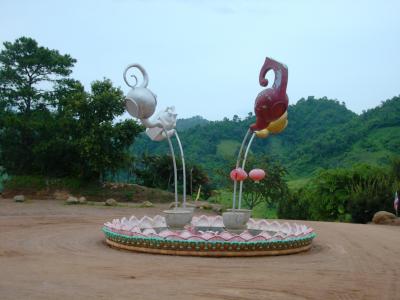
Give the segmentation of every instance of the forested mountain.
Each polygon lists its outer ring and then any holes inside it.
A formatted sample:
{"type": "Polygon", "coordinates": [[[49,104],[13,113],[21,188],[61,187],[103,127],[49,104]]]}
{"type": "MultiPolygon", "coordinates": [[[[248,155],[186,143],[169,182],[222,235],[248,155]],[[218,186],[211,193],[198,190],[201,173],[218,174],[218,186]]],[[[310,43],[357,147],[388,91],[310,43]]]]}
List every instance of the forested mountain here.
{"type": "Polygon", "coordinates": [[[203,125],[207,124],[209,121],[200,116],[194,116],[189,118],[183,119],[177,119],[177,124],[176,128],[177,128],[179,132],[188,129],[192,128],[198,125],[202,126],[203,125]]]}
{"type": "MultiPolygon", "coordinates": [[[[319,99],[310,97],[299,100],[296,104],[289,106],[288,113],[289,125],[283,133],[271,136],[266,139],[256,139],[251,149],[252,153],[258,155],[267,155],[280,162],[288,169],[290,178],[309,177],[318,169],[352,165],[362,162],[381,165],[387,163],[392,155],[400,154],[400,97],[395,97],[384,102],[376,108],[366,111],[359,115],[347,109],[343,103],[325,98],[319,99]]],[[[231,121],[227,118],[221,121],[207,121],[200,117],[191,118],[179,131],[185,152],[186,159],[201,165],[210,173],[210,177],[217,181],[222,169],[228,172],[235,163],[235,157],[248,126],[255,120],[254,116],[250,115],[242,120],[236,116],[231,121]],[[196,123],[192,120],[202,120],[196,123]]],[[[134,143],[132,150],[136,156],[144,152],[151,153],[168,153],[167,142],[158,143],[150,141],[144,134],[134,143]]]]}

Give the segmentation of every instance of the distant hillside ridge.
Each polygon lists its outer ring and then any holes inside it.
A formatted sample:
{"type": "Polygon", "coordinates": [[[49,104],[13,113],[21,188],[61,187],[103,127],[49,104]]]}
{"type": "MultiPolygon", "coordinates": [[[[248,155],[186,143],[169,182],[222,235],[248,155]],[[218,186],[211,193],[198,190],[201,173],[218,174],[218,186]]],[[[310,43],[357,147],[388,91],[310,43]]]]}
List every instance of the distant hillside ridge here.
{"type": "Polygon", "coordinates": [[[179,132],[182,131],[186,131],[184,130],[190,129],[197,126],[202,126],[208,124],[209,121],[206,119],[202,117],[197,115],[189,118],[177,119],[177,125],[176,127],[179,132]]]}
{"type": "MultiPolygon", "coordinates": [[[[397,96],[383,102],[375,108],[366,111],[359,115],[346,108],[345,103],[323,97],[319,99],[311,97],[301,99],[295,104],[289,106],[288,111],[289,124],[285,131],[278,135],[272,135],[266,139],[256,139],[251,149],[251,155],[264,155],[269,156],[283,164],[289,171],[289,176],[293,178],[308,177],[321,168],[345,167],[360,163],[367,163],[379,165],[386,165],[392,156],[400,154],[400,97],[397,96]]],[[[187,119],[180,119],[178,123],[181,127],[179,131],[187,160],[202,165],[209,173],[211,177],[218,181],[218,171],[224,169],[233,167],[239,147],[248,127],[256,119],[251,112],[246,118],[240,118],[235,115],[232,119],[225,118],[221,121],[208,121],[199,116],[187,119]]],[[[150,141],[145,135],[141,135],[132,147],[133,154],[137,156],[144,152],[156,154],[165,154],[169,152],[167,143],[150,141]]]]}

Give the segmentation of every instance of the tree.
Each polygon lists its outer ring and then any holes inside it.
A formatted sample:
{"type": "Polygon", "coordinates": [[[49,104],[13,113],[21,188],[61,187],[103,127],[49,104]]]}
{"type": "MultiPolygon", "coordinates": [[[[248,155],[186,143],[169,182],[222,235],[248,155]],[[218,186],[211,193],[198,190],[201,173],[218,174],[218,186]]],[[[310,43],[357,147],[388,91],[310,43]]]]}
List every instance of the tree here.
{"type": "Polygon", "coordinates": [[[52,116],[48,108],[56,105],[57,97],[60,91],[67,91],[74,81],[68,78],[76,61],[68,55],[61,55],[58,51],[38,46],[37,42],[30,38],[22,37],[13,42],[4,42],[4,48],[0,53],[0,88],[1,128],[0,141],[2,148],[1,156],[7,169],[16,173],[23,173],[29,170],[32,172],[35,167],[35,147],[39,144],[42,137],[42,129],[48,132],[52,122],[52,116]]]}
{"type": "Polygon", "coordinates": [[[13,43],[4,42],[5,49],[0,52],[0,128],[1,162],[10,174],[34,174],[59,177],[70,176],[78,176],[88,179],[101,178],[104,172],[113,171],[130,163],[131,158],[128,151],[136,135],[143,130],[133,119],[117,122],[113,121],[124,113],[124,101],[122,91],[112,85],[111,81],[106,79],[92,83],[90,92],[86,92],[81,83],[68,77],[76,60],[67,55],[62,55],[57,51],[38,46],[37,42],[32,39],[23,37],[13,43]]]}
{"type": "MultiPolygon", "coordinates": [[[[171,155],[149,155],[145,152],[139,160],[135,161],[135,166],[134,171],[137,177],[139,183],[149,187],[154,187],[162,189],[170,190],[172,191],[174,187],[174,173],[172,159],[171,155]]],[[[204,198],[208,198],[211,193],[211,188],[209,185],[209,179],[206,173],[198,165],[188,162],[186,166],[186,185],[187,195],[190,195],[191,185],[192,183],[193,193],[195,195],[197,189],[202,186],[201,190],[204,198]]],[[[182,191],[181,187],[183,182],[182,171],[182,164],[180,159],[176,160],[177,165],[179,190],[182,191]]]]}
{"type": "Polygon", "coordinates": [[[0,99],[6,102],[7,108],[18,111],[25,114],[29,114],[32,110],[50,105],[55,105],[57,92],[64,87],[69,85],[71,80],[68,77],[71,73],[76,60],[67,55],[62,55],[56,50],[51,50],[44,47],[40,47],[34,39],[25,37],[21,37],[13,43],[7,42],[3,43],[5,49],[0,52],[0,99]]]}
{"type": "Polygon", "coordinates": [[[249,179],[245,180],[243,186],[243,202],[250,210],[262,203],[265,203],[266,207],[272,207],[288,194],[288,187],[284,179],[284,177],[287,173],[286,169],[276,162],[272,162],[268,157],[260,157],[256,158],[250,159],[246,165],[252,168],[247,167],[248,171],[254,168],[262,168],[266,173],[266,177],[257,183],[249,179]]]}
{"type": "Polygon", "coordinates": [[[393,157],[391,163],[391,174],[394,180],[394,187],[395,191],[399,190],[400,188],[400,157],[393,157]]]}
{"type": "Polygon", "coordinates": [[[110,80],[105,79],[101,81],[94,81],[91,86],[91,93],[86,93],[82,90],[71,94],[59,101],[57,116],[58,122],[66,126],[66,130],[63,134],[70,138],[65,143],[71,146],[71,150],[75,152],[76,170],[83,178],[98,178],[102,180],[103,176],[106,171],[114,171],[127,165],[131,164],[131,157],[128,152],[128,148],[133,143],[134,138],[144,129],[132,120],[126,120],[114,123],[115,118],[123,114],[124,110],[124,100],[122,91],[118,88],[115,88],[110,80]]]}
{"type": "Polygon", "coordinates": [[[254,116],[253,113],[254,112],[248,112],[247,117],[246,116],[245,120],[252,120],[254,116]]]}

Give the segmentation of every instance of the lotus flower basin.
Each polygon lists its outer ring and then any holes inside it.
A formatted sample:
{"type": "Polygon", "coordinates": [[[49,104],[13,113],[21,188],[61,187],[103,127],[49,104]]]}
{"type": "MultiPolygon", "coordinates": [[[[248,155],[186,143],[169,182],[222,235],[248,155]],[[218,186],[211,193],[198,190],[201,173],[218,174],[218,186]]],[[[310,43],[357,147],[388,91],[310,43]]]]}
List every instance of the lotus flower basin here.
{"type": "Polygon", "coordinates": [[[193,217],[190,225],[185,226],[183,230],[174,230],[167,227],[166,218],[159,216],[152,218],[145,216],[141,220],[133,216],[129,218],[116,219],[111,222],[105,223],[103,229],[108,244],[113,247],[140,252],[163,254],[200,256],[249,256],[276,255],[296,253],[310,249],[313,238],[316,236],[311,227],[294,223],[280,223],[276,221],[258,220],[250,219],[247,223],[247,229],[239,233],[226,231],[223,225],[223,220],[221,216],[211,217],[207,216],[193,217]]]}
{"type": "Polygon", "coordinates": [[[172,229],[183,229],[185,225],[186,225],[190,224],[193,214],[193,209],[178,208],[174,208],[176,209],[162,211],[165,213],[165,218],[167,226],[171,228],[172,229]]]}
{"type": "Polygon", "coordinates": [[[229,230],[233,230],[235,231],[240,230],[244,230],[246,229],[246,225],[250,218],[251,214],[251,210],[241,209],[237,209],[233,210],[231,209],[222,214],[224,227],[229,230]]]}

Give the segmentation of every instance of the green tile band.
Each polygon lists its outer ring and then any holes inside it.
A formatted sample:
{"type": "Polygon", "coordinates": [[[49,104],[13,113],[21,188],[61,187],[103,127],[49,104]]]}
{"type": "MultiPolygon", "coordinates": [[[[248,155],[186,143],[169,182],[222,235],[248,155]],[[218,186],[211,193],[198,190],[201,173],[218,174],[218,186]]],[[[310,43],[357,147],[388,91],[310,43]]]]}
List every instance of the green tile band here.
{"type": "Polygon", "coordinates": [[[217,251],[228,251],[232,252],[249,251],[255,251],[282,250],[299,248],[310,244],[317,235],[313,232],[300,237],[290,237],[284,240],[247,241],[202,241],[180,240],[167,240],[160,237],[129,236],[114,232],[105,227],[101,228],[107,239],[120,244],[129,245],[137,247],[154,249],[194,251],[204,251],[208,252],[217,251]]]}

